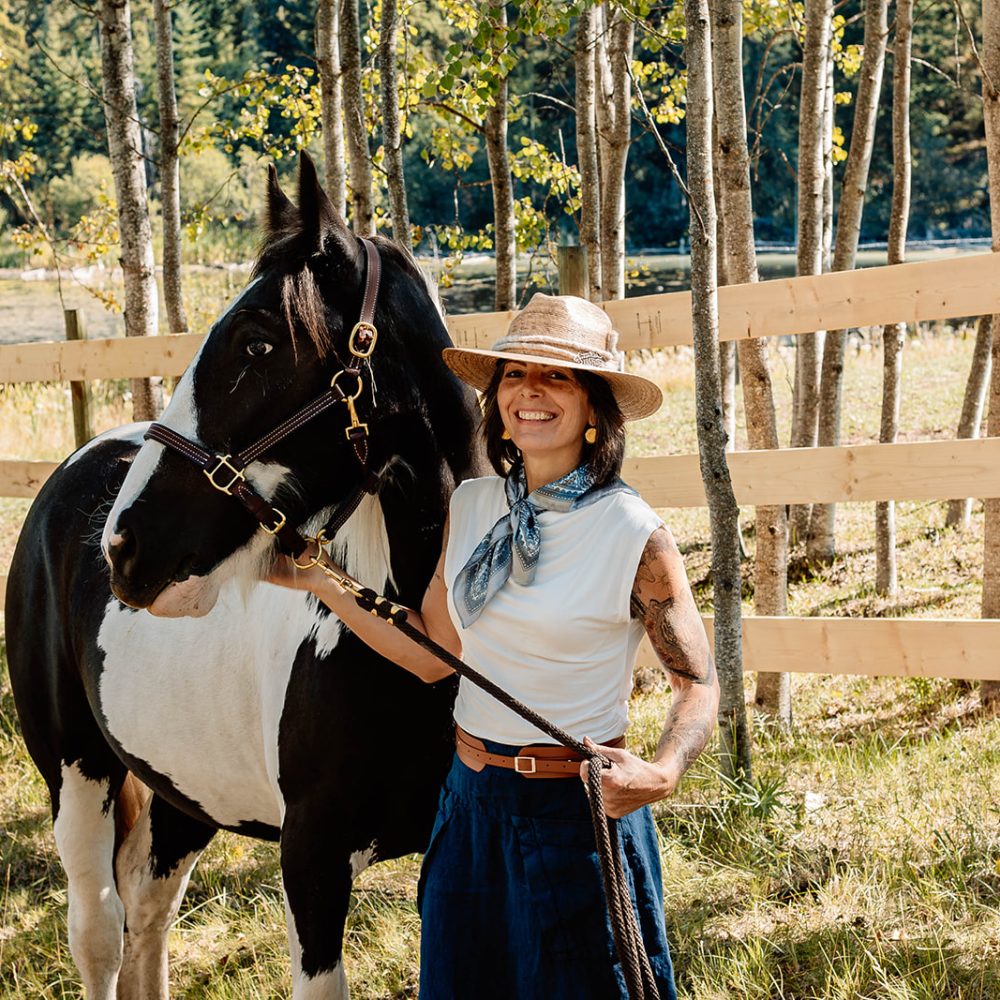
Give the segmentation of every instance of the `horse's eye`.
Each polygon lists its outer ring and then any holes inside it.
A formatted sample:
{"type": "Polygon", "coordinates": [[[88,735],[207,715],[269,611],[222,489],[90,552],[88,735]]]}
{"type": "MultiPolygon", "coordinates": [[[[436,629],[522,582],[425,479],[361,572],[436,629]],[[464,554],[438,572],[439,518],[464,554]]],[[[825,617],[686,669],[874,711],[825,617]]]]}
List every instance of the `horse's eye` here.
{"type": "Polygon", "coordinates": [[[248,342],[245,349],[247,354],[253,357],[260,357],[269,354],[273,349],[273,345],[266,341],[261,339],[255,339],[248,342]]]}

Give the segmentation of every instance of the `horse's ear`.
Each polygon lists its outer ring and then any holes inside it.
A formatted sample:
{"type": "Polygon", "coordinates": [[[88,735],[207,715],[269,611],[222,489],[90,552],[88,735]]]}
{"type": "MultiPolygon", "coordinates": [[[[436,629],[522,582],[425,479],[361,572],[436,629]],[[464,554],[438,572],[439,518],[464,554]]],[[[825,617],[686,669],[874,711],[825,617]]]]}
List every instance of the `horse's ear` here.
{"type": "Polygon", "coordinates": [[[295,207],[282,190],[279,183],[277,171],[274,165],[270,163],[268,170],[266,216],[266,229],[269,237],[273,238],[281,235],[290,230],[297,221],[297,215],[295,207]]]}
{"type": "Polygon", "coordinates": [[[312,251],[328,250],[331,239],[353,260],[359,252],[357,242],[340,213],[336,210],[320,183],[314,162],[307,153],[301,152],[299,162],[299,188],[298,197],[303,241],[312,251]]]}

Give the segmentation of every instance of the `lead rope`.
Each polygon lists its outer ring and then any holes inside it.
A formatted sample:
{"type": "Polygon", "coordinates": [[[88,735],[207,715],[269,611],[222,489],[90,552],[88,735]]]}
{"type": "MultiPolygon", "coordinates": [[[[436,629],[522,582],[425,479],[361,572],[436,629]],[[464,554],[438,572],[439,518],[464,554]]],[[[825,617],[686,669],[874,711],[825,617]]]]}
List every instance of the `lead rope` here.
{"type": "Polygon", "coordinates": [[[588,760],[588,798],[601,867],[604,890],[610,915],[617,956],[624,972],[629,996],[633,1000],[659,1000],[658,988],[642,940],[623,867],[616,824],[609,824],[603,805],[602,770],[612,767],[609,759],[585,745],[504,690],[409,623],[407,610],[334,570],[326,560],[323,545],[326,540],[322,532],[310,542],[316,542],[316,555],[305,562],[296,564],[301,570],[317,566],[340,586],[352,594],[360,607],[391,625],[475,685],[564,746],[573,750],[588,760]]]}

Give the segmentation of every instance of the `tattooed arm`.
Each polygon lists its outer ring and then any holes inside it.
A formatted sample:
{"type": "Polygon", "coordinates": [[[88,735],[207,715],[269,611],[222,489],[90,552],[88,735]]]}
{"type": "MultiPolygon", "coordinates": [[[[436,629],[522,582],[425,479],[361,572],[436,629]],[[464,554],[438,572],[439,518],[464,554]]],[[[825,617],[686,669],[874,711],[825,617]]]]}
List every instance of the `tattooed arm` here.
{"type": "Polygon", "coordinates": [[[703,623],[694,602],[679,551],[669,531],[661,526],[650,536],[637,569],[631,597],[632,616],[641,621],[661,663],[668,673],[673,693],[672,703],[653,761],[646,762],[624,750],[604,747],[603,751],[615,765],[604,773],[604,804],[609,816],[618,817],[671,794],[685,771],[705,747],[714,729],[719,699],[719,686],[703,623]]]}

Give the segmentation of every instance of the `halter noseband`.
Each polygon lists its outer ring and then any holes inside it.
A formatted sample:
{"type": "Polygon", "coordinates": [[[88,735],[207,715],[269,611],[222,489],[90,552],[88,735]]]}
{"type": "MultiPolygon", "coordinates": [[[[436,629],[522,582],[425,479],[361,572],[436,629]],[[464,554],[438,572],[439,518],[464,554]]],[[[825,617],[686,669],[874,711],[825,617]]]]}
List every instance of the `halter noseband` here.
{"type": "MultiPolygon", "coordinates": [[[[308,545],[296,528],[288,524],[286,515],[263,498],[246,479],[245,469],[265,452],[336,403],[345,403],[350,423],[345,429],[345,435],[367,476],[364,482],[347,500],[324,530],[325,538],[331,538],[354,512],[366,493],[375,493],[376,479],[368,470],[368,425],[358,420],[355,403],[364,388],[360,368],[345,366],[334,375],[329,388],[248,447],[235,454],[212,453],[165,425],[154,422],[143,436],[175,451],[202,469],[212,486],[221,492],[238,499],[268,533],[275,536],[282,551],[293,556],[301,555],[308,545]],[[353,392],[338,383],[344,377],[354,380],[353,392]]],[[[370,358],[379,335],[373,321],[381,274],[381,262],[375,244],[361,237],[367,260],[365,291],[360,316],[347,339],[351,356],[359,362],[370,358]]]]}

